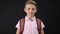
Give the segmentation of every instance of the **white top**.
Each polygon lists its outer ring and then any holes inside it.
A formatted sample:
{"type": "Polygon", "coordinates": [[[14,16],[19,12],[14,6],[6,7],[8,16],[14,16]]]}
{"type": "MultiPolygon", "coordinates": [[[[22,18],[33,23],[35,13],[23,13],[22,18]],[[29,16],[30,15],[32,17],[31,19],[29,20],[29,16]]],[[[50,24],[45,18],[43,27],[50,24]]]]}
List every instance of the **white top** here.
{"type": "MultiPolygon", "coordinates": [[[[38,32],[37,27],[35,15],[32,19],[31,21],[26,15],[25,20],[25,24],[23,34],[38,34],[38,32]]],[[[16,26],[14,27],[19,28],[20,28],[20,23],[19,25],[20,21],[19,20],[16,26]]],[[[42,21],[41,22],[41,28],[44,28],[45,27],[42,21]]]]}

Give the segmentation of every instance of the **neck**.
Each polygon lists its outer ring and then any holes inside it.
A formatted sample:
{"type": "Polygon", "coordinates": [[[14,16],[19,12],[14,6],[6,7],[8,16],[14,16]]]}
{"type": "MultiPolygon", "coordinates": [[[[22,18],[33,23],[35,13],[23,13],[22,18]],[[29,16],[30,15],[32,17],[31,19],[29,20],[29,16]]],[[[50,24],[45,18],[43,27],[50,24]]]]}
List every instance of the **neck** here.
{"type": "Polygon", "coordinates": [[[27,17],[31,19],[32,17],[33,19],[34,15],[27,15],[27,17]]]}

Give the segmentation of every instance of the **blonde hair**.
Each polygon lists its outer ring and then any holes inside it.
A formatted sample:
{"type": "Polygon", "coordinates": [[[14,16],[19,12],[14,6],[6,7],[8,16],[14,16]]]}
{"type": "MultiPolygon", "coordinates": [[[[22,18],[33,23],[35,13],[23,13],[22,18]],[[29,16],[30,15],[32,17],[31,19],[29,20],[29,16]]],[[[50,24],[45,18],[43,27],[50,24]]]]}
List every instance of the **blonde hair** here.
{"type": "Polygon", "coordinates": [[[34,4],[32,5],[36,6],[37,9],[37,3],[33,0],[28,0],[25,4],[25,5],[30,4],[34,4]]]}

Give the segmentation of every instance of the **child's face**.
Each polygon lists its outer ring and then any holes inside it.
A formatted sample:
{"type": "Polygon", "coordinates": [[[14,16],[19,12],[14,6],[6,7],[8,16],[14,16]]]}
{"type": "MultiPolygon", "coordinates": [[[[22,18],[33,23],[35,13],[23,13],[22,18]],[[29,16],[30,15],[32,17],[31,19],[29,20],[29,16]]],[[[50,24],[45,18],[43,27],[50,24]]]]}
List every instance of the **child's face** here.
{"type": "Polygon", "coordinates": [[[37,9],[35,5],[31,4],[26,4],[24,10],[26,13],[26,14],[33,15],[37,12],[37,9]]]}

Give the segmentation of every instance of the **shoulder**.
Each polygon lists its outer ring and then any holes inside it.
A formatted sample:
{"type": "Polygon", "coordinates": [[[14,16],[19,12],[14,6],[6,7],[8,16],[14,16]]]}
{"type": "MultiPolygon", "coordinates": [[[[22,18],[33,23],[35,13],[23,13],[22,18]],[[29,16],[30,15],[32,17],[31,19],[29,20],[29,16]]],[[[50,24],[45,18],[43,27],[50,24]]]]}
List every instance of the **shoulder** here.
{"type": "Polygon", "coordinates": [[[25,17],[24,19],[23,17],[19,19],[20,22],[24,22],[25,21],[25,17]]]}
{"type": "Polygon", "coordinates": [[[18,20],[24,20],[26,18],[23,17],[18,20]]]}
{"type": "Polygon", "coordinates": [[[40,20],[41,22],[41,19],[40,18],[36,18],[36,20],[40,20]]]}

